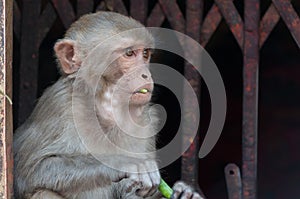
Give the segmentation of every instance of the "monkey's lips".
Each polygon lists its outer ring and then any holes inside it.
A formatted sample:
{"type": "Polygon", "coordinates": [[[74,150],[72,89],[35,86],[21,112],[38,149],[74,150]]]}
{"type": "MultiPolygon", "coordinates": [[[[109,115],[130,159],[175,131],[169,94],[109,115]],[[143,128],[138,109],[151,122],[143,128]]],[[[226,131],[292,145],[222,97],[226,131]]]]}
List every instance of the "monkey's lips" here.
{"type": "Polygon", "coordinates": [[[152,84],[146,84],[142,86],[137,89],[132,93],[134,94],[151,94],[152,92],[153,87],[152,84]]]}
{"type": "Polygon", "coordinates": [[[146,88],[142,88],[142,89],[136,91],[132,94],[147,94],[152,92],[146,88]]]}
{"type": "Polygon", "coordinates": [[[131,102],[135,104],[144,104],[150,101],[152,92],[152,88],[153,89],[151,85],[145,85],[139,88],[134,91],[132,96],[131,98],[131,102]]]}

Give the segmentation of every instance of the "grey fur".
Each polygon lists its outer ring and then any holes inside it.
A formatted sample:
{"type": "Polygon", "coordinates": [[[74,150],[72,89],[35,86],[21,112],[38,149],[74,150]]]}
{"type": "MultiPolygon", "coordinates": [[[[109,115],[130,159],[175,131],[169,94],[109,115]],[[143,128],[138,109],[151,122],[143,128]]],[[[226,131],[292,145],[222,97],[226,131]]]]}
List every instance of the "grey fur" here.
{"type": "MultiPolygon", "coordinates": [[[[157,189],[160,178],[155,156],[130,157],[117,150],[108,147],[99,131],[88,123],[92,119],[88,113],[94,111],[94,106],[91,106],[90,101],[93,97],[94,88],[90,88],[99,78],[96,74],[101,65],[87,67],[82,61],[88,56],[89,50],[93,49],[107,37],[132,28],[143,28],[141,24],[130,18],[112,12],[98,12],[98,13],[86,15],[73,24],[63,39],[56,44],[63,43],[74,46],[74,57],[69,61],[83,68],[83,76],[78,76],[79,81],[75,82],[76,73],[67,75],[62,69],[62,76],[54,85],[47,89],[39,100],[33,112],[26,122],[16,130],[14,137],[15,183],[15,198],[48,199],[76,198],[83,199],[105,198],[109,199],[114,198],[162,198],[157,189]],[[74,121],[74,114],[83,119],[79,122],[90,130],[89,139],[97,142],[100,155],[96,158],[87,149],[77,131],[74,121]],[[78,98],[78,106],[82,106],[86,112],[77,112],[72,109],[72,101],[73,89],[79,89],[81,94],[78,98]],[[109,161],[114,168],[102,164],[101,160],[109,161]]],[[[106,131],[105,134],[111,137],[112,142],[130,151],[139,153],[155,150],[155,137],[141,140],[126,135],[112,121],[108,122],[101,108],[105,108],[100,100],[97,111],[98,121],[106,131]]],[[[132,41],[138,42],[142,41],[150,43],[154,41],[151,35],[146,30],[144,35],[132,35],[132,41]]],[[[97,92],[100,93],[111,85],[101,79],[97,92]]],[[[109,45],[111,52],[121,46],[120,41],[113,41],[109,45]]],[[[145,105],[139,121],[144,122],[148,105],[145,105]]],[[[145,135],[153,133],[155,126],[151,126],[144,131],[145,135]]],[[[61,68],[62,58],[58,56],[58,64],[61,68]]],[[[103,64],[107,61],[101,57],[103,64]]],[[[108,51],[106,57],[110,56],[108,51]]],[[[119,63],[114,63],[117,67],[119,63]]]]}

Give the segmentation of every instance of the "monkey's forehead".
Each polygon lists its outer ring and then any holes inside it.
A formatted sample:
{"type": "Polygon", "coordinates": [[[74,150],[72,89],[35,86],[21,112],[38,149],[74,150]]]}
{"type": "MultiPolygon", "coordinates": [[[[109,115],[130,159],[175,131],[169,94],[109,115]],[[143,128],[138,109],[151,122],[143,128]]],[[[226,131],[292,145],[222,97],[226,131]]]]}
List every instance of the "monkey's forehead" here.
{"type": "Polygon", "coordinates": [[[117,35],[121,35],[121,37],[132,38],[135,40],[145,40],[150,41],[154,39],[147,29],[142,24],[130,17],[121,15],[117,13],[111,12],[105,12],[101,11],[96,13],[84,15],[80,19],[73,23],[67,31],[65,35],[66,38],[70,38],[77,41],[82,41],[87,40],[91,38],[98,38],[99,40],[103,40],[108,38],[112,38],[116,40],[120,40],[117,35]]]}
{"type": "Polygon", "coordinates": [[[103,36],[99,36],[99,40],[97,41],[96,39],[94,40],[96,45],[95,47],[105,48],[110,49],[122,49],[130,47],[143,48],[154,48],[155,46],[155,40],[153,36],[146,30],[138,29],[130,29],[132,30],[124,31],[116,34],[106,35],[104,39],[103,36]]]}
{"type": "Polygon", "coordinates": [[[112,38],[123,42],[121,43],[126,44],[145,45],[149,45],[154,46],[155,40],[151,33],[145,28],[136,28],[132,29],[120,32],[114,35],[112,38]]]}
{"type": "Polygon", "coordinates": [[[155,46],[154,40],[142,38],[123,38],[119,41],[123,41],[115,46],[119,48],[126,48],[131,47],[136,49],[143,48],[154,48],[155,46]]]}

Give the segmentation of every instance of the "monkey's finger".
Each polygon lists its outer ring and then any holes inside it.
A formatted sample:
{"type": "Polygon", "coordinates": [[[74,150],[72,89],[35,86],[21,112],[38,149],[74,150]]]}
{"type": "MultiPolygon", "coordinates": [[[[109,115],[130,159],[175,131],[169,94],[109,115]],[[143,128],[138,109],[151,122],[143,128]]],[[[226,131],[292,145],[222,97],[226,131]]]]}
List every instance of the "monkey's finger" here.
{"type": "Polygon", "coordinates": [[[157,192],[160,181],[160,176],[159,172],[150,172],[149,174],[152,184],[152,186],[150,190],[149,189],[149,194],[147,195],[151,196],[155,193],[157,192]]]}
{"type": "Polygon", "coordinates": [[[128,178],[129,177],[128,173],[120,172],[115,175],[116,176],[111,175],[112,177],[111,181],[114,182],[119,182],[125,178],[128,178]]]}
{"type": "Polygon", "coordinates": [[[192,199],[193,193],[191,189],[188,188],[184,190],[180,195],[181,195],[180,198],[181,199],[192,199]]]}
{"type": "Polygon", "coordinates": [[[161,178],[159,170],[155,161],[147,161],[146,160],[145,165],[147,169],[148,172],[149,170],[150,179],[151,177],[152,183],[153,185],[158,187],[159,183],[160,185],[160,180],[161,178]]]}
{"type": "Polygon", "coordinates": [[[110,171],[108,176],[112,177],[110,178],[112,182],[118,182],[124,179],[125,178],[129,178],[129,174],[128,172],[124,172],[123,170],[118,171],[120,170],[112,170],[114,171],[110,171]]]}
{"type": "Polygon", "coordinates": [[[176,182],[172,189],[175,191],[175,190],[179,192],[182,192],[185,188],[186,186],[183,182],[179,181],[181,182],[176,182]]]}
{"type": "Polygon", "coordinates": [[[126,186],[125,191],[126,189],[126,193],[129,193],[133,191],[133,190],[137,190],[137,187],[141,187],[141,182],[132,180],[129,180],[129,182],[126,186]]]}
{"type": "Polygon", "coordinates": [[[160,183],[161,178],[159,170],[155,161],[146,161],[145,164],[146,168],[147,166],[147,171],[149,171],[149,175],[152,182],[152,186],[153,185],[155,189],[157,189],[160,183]]]}
{"type": "Polygon", "coordinates": [[[152,186],[150,190],[149,191],[148,195],[151,196],[155,194],[157,192],[159,184],[160,184],[160,178],[161,178],[157,165],[155,161],[147,161],[146,160],[145,165],[147,169],[147,171],[151,171],[148,174],[152,183],[152,186]]]}
{"type": "Polygon", "coordinates": [[[193,199],[204,199],[204,198],[200,196],[201,195],[196,192],[194,192],[192,198],[193,199]]]}
{"type": "Polygon", "coordinates": [[[136,164],[130,163],[132,164],[126,164],[121,167],[121,171],[128,173],[131,178],[131,174],[137,174],[138,172],[138,166],[136,164]]]}
{"type": "Polygon", "coordinates": [[[150,190],[151,190],[152,186],[152,182],[148,173],[145,166],[142,164],[140,165],[139,166],[139,175],[141,183],[142,181],[142,185],[141,189],[137,190],[136,195],[143,197],[147,197],[150,190]]]}
{"type": "Polygon", "coordinates": [[[136,195],[142,197],[146,197],[150,196],[150,193],[149,192],[151,191],[152,185],[151,181],[148,175],[147,174],[142,174],[141,187],[141,188],[136,191],[136,195]]]}
{"type": "Polygon", "coordinates": [[[184,183],[185,182],[178,181],[180,182],[175,183],[175,186],[174,184],[173,189],[174,191],[172,196],[171,199],[178,199],[176,198],[185,199],[203,199],[197,192],[193,192],[192,188],[184,183]]]}
{"type": "Polygon", "coordinates": [[[179,182],[175,183],[175,184],[172,189],[173,189],[174,192],[173,193],[171,198],[174,199],[181,198],[181,197],[186,186],[183,182],[179,182]]]}
{"type": "Polygon", "coordinates": [[[128,184],[125,186],[127,186],[126,191],[128,193],[132,191],[138,187],[141,187],[141,181],[140,183],[138,173],[138,169],[137,165],[133,164],[129,165],[126,165],[125,168],[126,170],[123,169],[122,171],[128,171],[126,172],[129,177],[128,178],[128,184]]]}

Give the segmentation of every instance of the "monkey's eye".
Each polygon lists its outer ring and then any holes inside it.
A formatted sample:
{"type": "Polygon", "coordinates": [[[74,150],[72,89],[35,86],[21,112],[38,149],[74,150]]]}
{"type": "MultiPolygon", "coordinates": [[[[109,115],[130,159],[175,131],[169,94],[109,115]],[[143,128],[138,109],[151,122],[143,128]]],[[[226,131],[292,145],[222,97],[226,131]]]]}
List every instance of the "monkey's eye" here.
{"type": "Polygon", "coordinates": [[[135,54],[133,49],[131,48],[127,48],[125,54],[126,56],[130,57],[134,55],[135,54]]]}
{"type": "Polygon", "coordinates": [[[143,50],[143,57],[147,59],[150,57],[150,49],[147,48],[143,50]]]}

